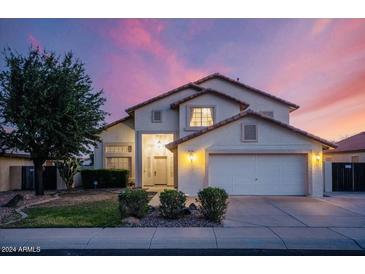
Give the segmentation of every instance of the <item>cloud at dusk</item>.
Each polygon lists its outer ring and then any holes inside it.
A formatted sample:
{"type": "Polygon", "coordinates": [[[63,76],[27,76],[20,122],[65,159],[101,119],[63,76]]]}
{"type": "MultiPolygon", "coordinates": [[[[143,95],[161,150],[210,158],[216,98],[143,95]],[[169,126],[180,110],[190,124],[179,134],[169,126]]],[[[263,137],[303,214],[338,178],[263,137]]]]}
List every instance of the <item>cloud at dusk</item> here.
{"type": "Polygon", "coordinates": [[[31,34],[28,34],[27,38],[27,42],[34,48],[38,48],[41,52],[42,51],[44,50],[43,46],[38,40],[38,39],[31,34]]]}
{"type": "Polygon", "coordinates": [[[84,62],[96,88],[104,90],[107,100],[105,108],[111,114],[108,118],[108,123],[126,115],[124,110],[133,105],[183,84],[196,80],[210,73],[219,72],[233,78],[239,77],[242,82],[266,91],[300,105],[300,109],[290,114],[293,125],[325,138],[333,140],[365,130],[365,19],[272,19],[227,19],[223,20],[193,19],[165,20],[153,19],[122,19],[68,20],[34,19],[10,20],[0,19],[0,47],[9,46],[21,52],[31,45],[54,50],[61,53],[71,50],[84,62]]]}

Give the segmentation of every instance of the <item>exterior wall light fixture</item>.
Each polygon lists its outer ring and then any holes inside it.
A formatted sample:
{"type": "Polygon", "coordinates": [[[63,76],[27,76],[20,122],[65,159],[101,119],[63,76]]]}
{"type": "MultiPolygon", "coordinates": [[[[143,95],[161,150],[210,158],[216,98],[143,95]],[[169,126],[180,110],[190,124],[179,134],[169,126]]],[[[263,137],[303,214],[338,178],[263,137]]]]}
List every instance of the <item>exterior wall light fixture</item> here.
{"type": "Polygon", "coordinates": [[[190,150],[187,152],[189,153],[188,157],[191,163],[192,161],[193,163],[194,157],[195,159],[194,151],[190,150]]]}

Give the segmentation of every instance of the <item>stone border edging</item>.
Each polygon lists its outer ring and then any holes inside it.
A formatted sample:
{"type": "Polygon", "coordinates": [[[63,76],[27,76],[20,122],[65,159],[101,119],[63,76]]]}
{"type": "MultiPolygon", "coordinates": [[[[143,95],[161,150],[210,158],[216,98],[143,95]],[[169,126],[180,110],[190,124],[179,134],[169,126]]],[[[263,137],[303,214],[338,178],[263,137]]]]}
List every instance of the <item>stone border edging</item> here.
{"type": "Polygon", "coordinates": [[[29,215],[22,211],[23,209],[28,207],[45,203],[55,200],[59,199],[60,198],[58,194],[59,193],[56,193],[53,198],[48,199],[36,202],[26,205],[20,207],[15,209],[16,212],[21,215],[21,217],[15,220],[10,221],[6,223],[0,225],[0,226],[7,225],[17,222],[18,222],[28,217],[28,216],[29,215]]]}

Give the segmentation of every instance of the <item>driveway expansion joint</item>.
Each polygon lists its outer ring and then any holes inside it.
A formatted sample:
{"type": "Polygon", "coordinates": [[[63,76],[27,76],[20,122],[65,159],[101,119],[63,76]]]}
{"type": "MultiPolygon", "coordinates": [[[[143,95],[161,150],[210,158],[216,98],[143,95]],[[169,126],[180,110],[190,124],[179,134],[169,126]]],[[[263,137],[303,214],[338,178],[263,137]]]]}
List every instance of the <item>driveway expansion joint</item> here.
{"type": "Polygon", "coordinates": [[[360,216],[365,216],[365,215],[358,212],[354,211],[350,209],[337,204],[337,203],[330,201],[327,199],[319,198],[315,198],[315,199],[320,201],[325,202],[334,206],[335,206],[344,210],[360,216]]]}
{"type": "Polygon", "coordinates": [[[328,227],[328,229],[348,239],[353,241],[361,250],[365,250],[357,241],[358,240],[352,239],[354,238],[349,237],[346,235],[335,230],[330,227],[328,227]]]}
{"type": "Polygon", "coordinates": [[[148,249],[151,249],[152,242],[154,238],[157,231],[157,227],[156,227],[152,236],[150,240],[150,241],[148,249]]]}
{"type": "Polygon", "coordinates": [[[212,227],[213,233],[215,238],[216,248],[218,248],[218,243],[216,234],[215,229],[216,228],[212,227]]]}
{"type": "Polygon", "coordinates": [[[265,198],[265,201],[272,206],[285,214],[286,214],[297,221],[302,224],[306,227],[310,227],[308,225],[303,222],[299,219],[288,212],[282,209],[273,203],[269,201],[266,200],[269,200],[265,198]]]}
{"type": "Polygon", "coordinates": [[[279,238],[285,247],[285,249],[289,249],[288,248],[285,242],[279,234],[275,232],[272,228],[268,226],[267,229],[268,229],[279,238]]]}

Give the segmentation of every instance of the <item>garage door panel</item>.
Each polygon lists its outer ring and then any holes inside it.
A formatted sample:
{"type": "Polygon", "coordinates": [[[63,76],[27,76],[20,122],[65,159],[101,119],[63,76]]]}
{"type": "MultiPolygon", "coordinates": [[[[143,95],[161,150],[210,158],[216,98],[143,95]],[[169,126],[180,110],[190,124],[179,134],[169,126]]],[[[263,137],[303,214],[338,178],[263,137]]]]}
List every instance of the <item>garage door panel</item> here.
{"type": "Polygon", "coordinates": [[[265,155],[257,154],[255,155],[211,155],[209,159],[209,166],[208,173],[210,185],[224,188],[230,195],[304,195],[306,187],[306,157],[303,155],[265,155]]]}

